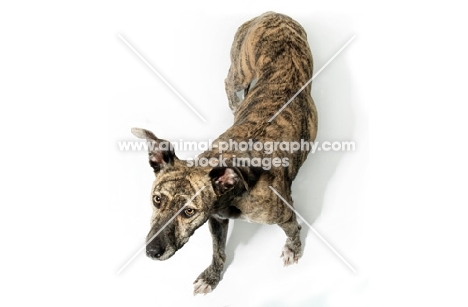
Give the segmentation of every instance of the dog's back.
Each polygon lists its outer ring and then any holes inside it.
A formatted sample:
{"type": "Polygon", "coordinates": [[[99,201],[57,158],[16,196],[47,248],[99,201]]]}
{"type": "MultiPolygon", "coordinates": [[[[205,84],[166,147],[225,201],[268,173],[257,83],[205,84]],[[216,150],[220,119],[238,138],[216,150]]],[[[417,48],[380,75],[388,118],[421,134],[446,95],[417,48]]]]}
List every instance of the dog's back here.
{"type": "MultiPolygon", "coordinates": [[[[313,62],[305,31],[297,22],[286,15],[268,12],[243,24],[237,31],[231,50],[231,66],[225,82],[229,104],[235,116],[234,125],[218,138],[217,141],[226,141],[231,140],[239,142],[251,139],[255,142],[289,142],[312,141],[316,138],[317,126],[317,118],[316,109],[311,96],[311,84],[304,88],[291,103],[278,114],[277,113],[301,88],[312,76],[313,62]],[[244,100],[237,95],[244,90],[244,100]],[[273,120],[268,122],[276,114],[273,120]],[[254,79],[256,83],[252,86],[254,79]]],[[[276,151],[269,157],[289,158],[289,165],[286,170],[272,169],[271,172],[284,177],[285,180],[292,181],[306,158],[309,150],[292,152],[276,151]]],[[[247,153],[231,152],[224,155],[230,157],[234,155],[250,158],[266,156],[262,151],[251,151],[247,153]]]]}

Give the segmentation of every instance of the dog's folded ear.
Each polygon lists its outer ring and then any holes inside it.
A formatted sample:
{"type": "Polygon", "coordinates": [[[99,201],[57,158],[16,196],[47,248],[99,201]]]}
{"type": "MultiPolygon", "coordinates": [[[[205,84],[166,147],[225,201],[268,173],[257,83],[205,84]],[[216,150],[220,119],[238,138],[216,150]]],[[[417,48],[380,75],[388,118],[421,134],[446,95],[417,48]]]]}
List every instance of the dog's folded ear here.
{"type": "Polygon", "coordinates": [[[135,136],[139,138],[146,139],[148,147],[149,157],[149,162],[155,173],[157,173],[164,168],[174,165],[174,160],[177,159],[176,155],[170,142],[168,141],[157,138],[151,131],[139,128],[132,128],[131,131],[135,136]]]}
{"type": "Polygon", "coordinates": [[[239,183],[239,187],[243,187],[248,191],[248,186],[243,177],[241,172],[237,168],[233,167],[215,167],[210,171],[209,176],[210,176],[213,188],[216,194],[221,195],[235,188],[239,183]]]}

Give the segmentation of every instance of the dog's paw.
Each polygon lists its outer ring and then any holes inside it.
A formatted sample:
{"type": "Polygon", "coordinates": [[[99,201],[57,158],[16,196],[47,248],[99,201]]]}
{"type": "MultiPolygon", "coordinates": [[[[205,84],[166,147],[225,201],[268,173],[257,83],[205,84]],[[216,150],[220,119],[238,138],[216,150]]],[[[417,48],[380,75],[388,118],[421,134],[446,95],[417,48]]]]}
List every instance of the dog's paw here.
{"type": "Polygon", "coordinates": [[[197,279],[194,283],[194,290],[193,295],[202,294],[206,295],[206,294],[211,292],[212,290],[212,289],[211,285],[210,285],[202,279],[197,279]]]}
{"type": "Polygon", "coordinates": [[[282,253],[280,257],[281,258],[283,259],[284,265],[285,267],[291,265],[298,262],[299,257],[301,256],[291,250],[289,247],[285,246],[284,245],[282,253]]]}

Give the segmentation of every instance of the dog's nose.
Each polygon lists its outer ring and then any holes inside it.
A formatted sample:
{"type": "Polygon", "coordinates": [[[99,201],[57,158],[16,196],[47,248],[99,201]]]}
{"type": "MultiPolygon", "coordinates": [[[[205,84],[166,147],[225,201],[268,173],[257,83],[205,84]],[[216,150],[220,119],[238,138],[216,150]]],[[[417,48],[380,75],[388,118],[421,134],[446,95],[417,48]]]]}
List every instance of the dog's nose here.
{"type": "Polygon", "coordinates": [[[163,247],[159,246],[147,246],[146,251],[147,256],[154,259],[158,259],[164,254],[165,250],[163,247]]]}

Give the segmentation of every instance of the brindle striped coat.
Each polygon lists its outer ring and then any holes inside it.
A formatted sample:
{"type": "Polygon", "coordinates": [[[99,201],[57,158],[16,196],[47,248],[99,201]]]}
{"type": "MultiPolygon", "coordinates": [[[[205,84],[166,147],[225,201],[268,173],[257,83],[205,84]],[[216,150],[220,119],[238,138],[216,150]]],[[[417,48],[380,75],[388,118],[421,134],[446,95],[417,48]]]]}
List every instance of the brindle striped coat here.
{"type": "MultiPolygon", "coordinates": [[[[270,156],[261,151],[242,151],[230,150],[220,153],[217,147],[202,153],[199,158],[221,158],[231,162],[233,157],[254,158],[286,158],[290,164],[285,167],[273,167],[269,170],[257,167],[238,167],[229,162],[227,167],[191,167],[189,162],[178,159],[173,150],[161,149],[163,140],[159,139],[150,131],[135,128],[131,131],[138,137],[146,139],[154,148],[149,152],[150,162],[156,175],[152,191],[154,210],[150,231],[147,238],[147,255],[153,259],[164,260],[170,257],[185,244],[197,228],[208,221],[213,238],[213,263],[196,279],[194,293],[208,293],[218,285],[224,265],[226,238],[229,218],[242,218],[255,223],[277,224],[285,231],[287,238],[282,255],[285,266],[296,262],[301,255],[300,228],[293,211],[278,198],[268,186],[273,186],[292,206],[291,185],[309,151],[275,151],[270,156]],[[188,205],[187,203],[198,191],[200,193],[188,205]]],[[[310,84],[282,111],[273,120],[269,121],[300,88],[312,77],[313,63],[305,31],[296,21],[282,14],[268,12],[243,24],[236,33],[231,51],[231,66],[225,82],[229,105],[234,114],[234,124],[213,142],[214,146],[230,140],[238,142],[251,140],[255,142],[282,141],[314,141],[317,130],[317,114],[311,95],[310,84]],[[244,91],[243,101],[237,94],[244,91]]]]}

